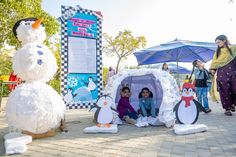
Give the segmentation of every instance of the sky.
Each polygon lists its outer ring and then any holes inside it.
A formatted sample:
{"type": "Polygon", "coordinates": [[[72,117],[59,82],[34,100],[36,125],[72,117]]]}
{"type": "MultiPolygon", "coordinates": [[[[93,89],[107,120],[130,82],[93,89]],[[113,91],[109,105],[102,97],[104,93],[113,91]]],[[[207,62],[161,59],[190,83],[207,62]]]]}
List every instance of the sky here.
{"type": "MultiPolygon", "coordinates": [[[[101,11],[103,15],[103,31],[113,36],[117,36],[118,32],[126,29],[131,30],[134,36],[145,36],[147,43],[146,48],[177,39],[199,41],[214,42],[216,36],[223,34],[227,35],[231,43],[236,43],[236,0],[59,0],[55,1],[49,0],[43,0],[43,9],[53,16],[58,17],[61,15],[61,5],[73,6],[80,5],[81,7],[93,10],[101,11]]],[[[123,66],[128,65],[137,65],[135,57],[131,56],[127,61],[123,63],[123,66]]],[[[110,59],[104,56],[103,62],[105,66],[114,66],[110,59]]]]}

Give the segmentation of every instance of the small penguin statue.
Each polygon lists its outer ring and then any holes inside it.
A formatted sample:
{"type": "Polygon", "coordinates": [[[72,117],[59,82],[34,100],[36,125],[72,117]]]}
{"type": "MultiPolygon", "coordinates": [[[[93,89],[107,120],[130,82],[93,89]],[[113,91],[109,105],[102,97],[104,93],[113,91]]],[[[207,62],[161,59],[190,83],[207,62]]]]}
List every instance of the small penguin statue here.
{"type": "Polygon", "coordinates": [[[113,100],[110,96],[106,95],[104,95],[99,98],[98,99],[95,106],[94,106],[90,109],[93,110],[94,108],[98,108],[97,109],[95,113],[94,118],[97,123],[97,126],[100,127],[103,125],[104,125],[109,128],[111,126],[110,123],[112,122],[113,118],[113,112],[117,112],[116,110],[112,108],[113,100]]]}
{"type": "Polygon", "coordinates": [[[205,108],[197,101],[195,100],[193,96],[195,92],[195,86],[187,81],[183,84],[182,91],[182,96],[180,101],[175,105],[174,109],[176,117],[178,123],[183,124],[193,124],[197,122],[200,110],[201,111],[206,112],[205,108]]]}

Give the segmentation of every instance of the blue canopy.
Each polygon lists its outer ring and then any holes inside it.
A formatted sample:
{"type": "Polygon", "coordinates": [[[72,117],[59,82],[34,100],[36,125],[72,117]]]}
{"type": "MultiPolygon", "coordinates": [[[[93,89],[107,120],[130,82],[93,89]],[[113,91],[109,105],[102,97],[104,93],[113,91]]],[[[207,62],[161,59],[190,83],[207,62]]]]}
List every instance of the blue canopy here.
{"type": "Polygon", "coordinates": [[[217,46],[215,43],[201,42],[197,42],[185,40],[180,40],[176,39],[176,40],[163,44],[142,50],[134,53],[134,54],[137,59],[139,65],[153,64],[157,63],[170,62],[181,62],[191,62],[197,59],[202,60],[200,61],[206,62],[212,59],[217,46]]]}

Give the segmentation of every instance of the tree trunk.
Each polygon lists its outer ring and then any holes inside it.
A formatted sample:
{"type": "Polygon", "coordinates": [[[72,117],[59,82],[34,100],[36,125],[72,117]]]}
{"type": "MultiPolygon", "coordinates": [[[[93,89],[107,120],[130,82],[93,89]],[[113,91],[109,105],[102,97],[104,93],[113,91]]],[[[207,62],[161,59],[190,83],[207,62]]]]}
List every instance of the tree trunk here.
{"type": "Polygon", "coordinates": [[[116,70],[116,75],[118,73],[119,67],[121,60],[121,58],[119,58],[117,63],[116,70]]]}

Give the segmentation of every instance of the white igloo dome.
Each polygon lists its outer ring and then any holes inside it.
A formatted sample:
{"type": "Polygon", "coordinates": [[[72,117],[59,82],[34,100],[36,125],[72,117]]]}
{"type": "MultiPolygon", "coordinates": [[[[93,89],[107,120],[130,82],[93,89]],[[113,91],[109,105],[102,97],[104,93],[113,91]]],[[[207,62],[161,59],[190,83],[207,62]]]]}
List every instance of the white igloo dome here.
{"type": "Polygon", "coordinates": [[[130,70],[126,70],[121,72],[109,79],[108,83],[104,90],[104,94],[108,94],[115,100],[116,106],[120,98],[120,93],[122,86],[128,86],[130,89],[132,94],[130,98],[130,102],[132,106],[136,111],[139,109],[138,102],[138,98],[142,88],[147,87],[153,94],[153,99],[156,106],[159,110],[159,114],[158,116],[160,121],[164,123],[168,128],[172,125],[175,120],[175,116],[173,110],[175,105],[180,99],[179,89],[175,79],[168,72],[157,69],[134,69],[130,70]]]}

